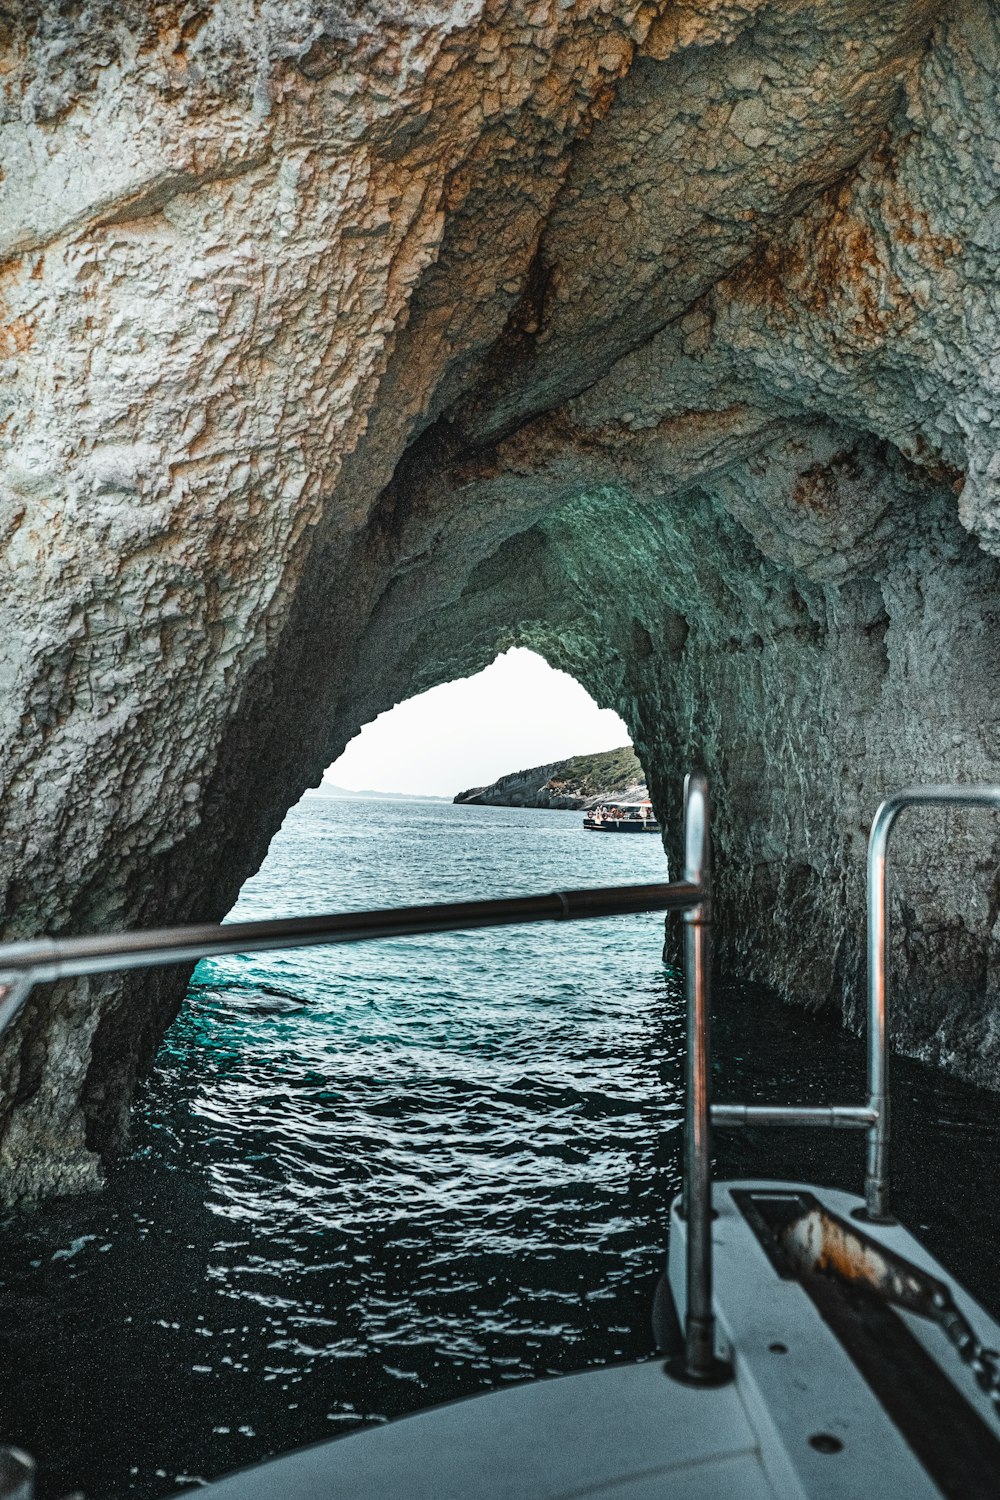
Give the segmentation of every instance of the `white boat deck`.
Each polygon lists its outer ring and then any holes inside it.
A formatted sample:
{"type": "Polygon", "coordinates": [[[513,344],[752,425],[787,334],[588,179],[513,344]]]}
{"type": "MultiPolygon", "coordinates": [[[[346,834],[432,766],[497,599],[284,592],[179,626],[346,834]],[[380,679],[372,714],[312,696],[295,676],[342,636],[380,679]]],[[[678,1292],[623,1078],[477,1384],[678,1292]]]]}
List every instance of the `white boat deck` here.
{"type": "MultiPolygon", "coordinates": [[[[993,1487],[939,1488],[873,1392],[859,1369],[798,1281],[781,1279],[731,1196],[731,1189],[796,1191],[782,1183],[719,1184],[715,1188],[715,1283],[720,1352],[733,1360],[735,1381],[707,1390],[673,1381],[658,1359],[517,1386],[439,1408],[294,1453],[221,1480],[202,1491],[216,1500],[580,1500],[715,1500],[796,1500],[800,1497],[852,1500],[864,1495],[892,1494],[910,1500],[956,1495],[1000,1495],[1000,1467],[993,1487]]],[[[1000,1438],[1000,1422],[941,1330],[918,1316],[896,1313],[962,1393],[994,1436],[1000,1438]]],[[[1000,1348],[1000,1329],[902,1228],[865,1225],[863,1231],[950,1284],[956,1302],[983,1339],[1000,1348]]],[[[683,1316],[684,1222],[674,1209],[671,1227],[670,1280],[683,1316]]],[[[846,1219],[861,1200],[823,1190],[823,1205],[846,1219]]]]}
{"type": "Polygon", "coordinates": [[[664,1375],[661,1361],[607,1368],[519,1386],[462,1401],[323,1444],[230,1477],[201,1491],[217,1500],[333,1500],[562,1500],[586,1496],[588,1500],[715,1500],[718,1495],[773,1500],[774,1495],[760,1462],[755,1435],[734,1385],[704,1392],[675,1384],[664,1375]]]}
{"type": "MultiPolygon", "coordinates": [[[[783,1497],[821,1497],[825,1500],[857,1500],[863,1496],[891,1495],[903,1500],[939,1500],[944,1492],[931,1478],[847,1352],[797,1281],[781,1281],[730,1194],[733,1189],[816,1193],[826,1208],[848,1221],[863,1200],[841,1192],[779,1182],[719,1183],[714,1185],[713,1202],[718,1216],[713,1226],[715,1304],[719,1351],[733,1362],[736,1387],[757,1437],[762,1461],[776,1494],[783,1497]],[[826,1435],[843,1444],[839,1451],[827,1452],[826,1435]],[[810,1439],[821,1438],[819,1449],[810,1439]]],[[[864,1224],[863,1232],[950,1285],[956,1303],[985,1342],[1000,1349],[1000,1328],[902,1226],[864,1224]]],[[[896,1314],[999,1439],[1000,1420],[941,1329],[923,1318],[900,1311],[896,1314]]],[[[685,1226],[675,1203],[671,1224],[669,1267],[675,1302],[683,1318],[685,1226]]],[[[992,1493],[1000,1498],[1000,1469],[992,1493]]],[[[960,1490],[964,1500],[975,1490],[960,1490]]]]}

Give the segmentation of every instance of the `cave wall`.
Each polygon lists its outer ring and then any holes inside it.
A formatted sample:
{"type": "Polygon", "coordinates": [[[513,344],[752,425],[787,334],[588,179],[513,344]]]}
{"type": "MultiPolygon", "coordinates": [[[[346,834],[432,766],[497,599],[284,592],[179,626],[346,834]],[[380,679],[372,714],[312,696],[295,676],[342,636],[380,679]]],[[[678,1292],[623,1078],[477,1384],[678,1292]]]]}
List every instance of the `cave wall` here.
{"type": "MultiPolygon", "coordinates": [[[[904,780],[994,777],[1000,386],[995,265],[999,247],[995,13],[984,1],[895,0],[875,10],[847,0],[439,1],[418,7],[242,0],[193,5],[9,4],[0,9],[0,531],[6,586],[0,598],[0,888],[7,936],[222,916],[290,806],[364,722],[407,695],[484,665],[506,644],[531,644],[625,715],[668,818],[688,764],[705,764],[715,785],[723,949],[728,970],[767,980],[795,1000],[857,1007],[864,829],[881,794],[904,780]]],[[[123,1133],[132,1086],[177,1006],[183,975],[40,991],[0,1054],[0,1166],[7,1195],[87,1185],[123,1133]]],[[[992,946],[998,842],[988,819],[927,819],[900,841],[898,1044],[999,1084],[992,946]]]]}

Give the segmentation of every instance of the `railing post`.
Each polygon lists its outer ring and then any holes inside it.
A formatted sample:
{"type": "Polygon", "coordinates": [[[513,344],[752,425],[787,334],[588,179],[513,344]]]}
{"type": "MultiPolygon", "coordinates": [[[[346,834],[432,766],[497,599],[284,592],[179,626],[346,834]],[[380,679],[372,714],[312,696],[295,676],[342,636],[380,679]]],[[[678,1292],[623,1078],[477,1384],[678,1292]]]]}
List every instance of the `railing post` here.
{"type": "Polygon", "coordinates": [[[868,1106],[876,1113],[867,1135],[865,1188],[865,1211],[870,1221],[883,1222],[890,1218],[888,1211],[888,1154],[890,1125],[888,1083],[888,1036],[886,998],[886,927],[888,839],[896,816],[905,804],[897,797],[881,803],[874,818],[869,840],[867,861],[868,973],[868,1106]]]}
{"type": "Polygon", "coordinates": [[[701,902],[684,912],[685,934],[684,949],[687,1034],[687,1065],[684,1156],[684,1208],[686,1219],[686,1281],[685,1346],[683,1355],[667,1364],[668,1372],[688,1383],[716,1385],[732,1377],[730,1367],[716,1359],[712,1279],[712,1223],[710,1085],[710,1004],[712,907],[709,808],[706,780],[702,775],[690,775],[685,782],[685,882],[702,888],[701,902]]]}
{"type": "Polygon", "coordinates": [[[891,1221],[889,1206],[889,1176],[888,1159],[890,1132],[889,1077],[889,1043],[887,1009],[888,942],[887,933],[887,858],[890,833],[899,814],[907,807],[918,805],[1000,807],[1000,785],[931,785],[903,789],[881,803],[876,812],[868,842],[867,875],[868,929],[868,1072],[869,1106],[877,1116],[868,1131],[865,1190],[865,1213],[872,1221],[891,1221]]]}

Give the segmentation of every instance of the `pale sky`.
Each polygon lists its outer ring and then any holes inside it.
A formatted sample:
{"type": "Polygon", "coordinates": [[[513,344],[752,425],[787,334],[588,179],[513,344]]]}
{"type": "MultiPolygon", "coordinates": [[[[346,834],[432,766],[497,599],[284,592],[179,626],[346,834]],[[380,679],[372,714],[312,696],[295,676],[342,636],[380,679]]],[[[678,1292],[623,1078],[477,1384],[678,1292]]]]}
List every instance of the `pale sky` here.
{"type": "Polygon", "coordinates": [[[551,668],[539,655],[522,648],[513,648],[497,658],[491,666],[476,675],[434,688],[391,709],[363,728],[325,774],[324,780],[351,790],[369,789],[451,796],[473,786],[487,784],[503,774],[574,755],[614,748],[630,743],[626,724],[612,710],[601,710],[575,678],[551,668]]]}

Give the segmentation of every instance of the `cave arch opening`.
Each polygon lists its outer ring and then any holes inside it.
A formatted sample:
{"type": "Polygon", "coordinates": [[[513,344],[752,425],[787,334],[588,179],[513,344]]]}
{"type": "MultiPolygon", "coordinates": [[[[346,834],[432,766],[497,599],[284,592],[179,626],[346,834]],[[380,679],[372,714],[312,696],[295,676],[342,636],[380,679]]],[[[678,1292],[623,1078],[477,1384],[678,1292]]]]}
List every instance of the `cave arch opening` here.
{"type": "MultiPolygon", "coordinates": [[[[627,882],[634,875],[661,879],[665,871],[659,837],[642,858],[607,858],[607,841],[586,836],[582,812],[597,800],[643,802],[649,798],[645,772],[630,743],[628,727],[613,709],[601,708],[577,680],[526,647],[508,646],[485,669],[406,698],[362,727],[320,781],[290,807],[259,868],[244,883],[229,918],[241,920],[534,892],[567,885],[627,882]],[[519,857],[518,827],[530,844],[536,820],[516,821],[526,810],[556,812],[547,827],[547,857],[542,867],[519,857]],[[411,853],[403,868],[396,845],[410,841],[411,853]]],[[[188,998],[198,1004],[232,991],[227,1007],[279,1014],[295,1009],[294,985],[308,992],[318,982],[321,969],[337,967],[345,952],[321,949],[303,966],[297,954],[243,955],[205,961],[192,976],[188,998]]],[[[378,954],[362,958],[360,971],[378,968],[378,954]]]]}
{"type": "MultiPolygon", "coordinates": [[[[660,838],[609,851],[608,841],[586,835],[582,811],[597,799],[642,802],[648,798],[645,772],[630,743],[628,727],[613,709],[602,708],[572,674],[554,667],[536,650],[508,645],[482,670],[406,698],[364,726],[318,782],[290,807],[259,868],[244,882],[229,919],[246,920],[536,892],[579,884],[612,884],[664,878],[667,869],[660,838]]],[[[367,993],[381,968],[383,944],[374,947],[234,956],[205,961],[196,968],[188,990],[188,1008],[220,1007],[226,1015],[290,1016],[338,987],[346,997],[353,973],[367,993]],[[328,984],[323,971],[347,976],[328,984]]],[[[415,979],[405,964],[388,982],[402,990],[415,979]]]]}

